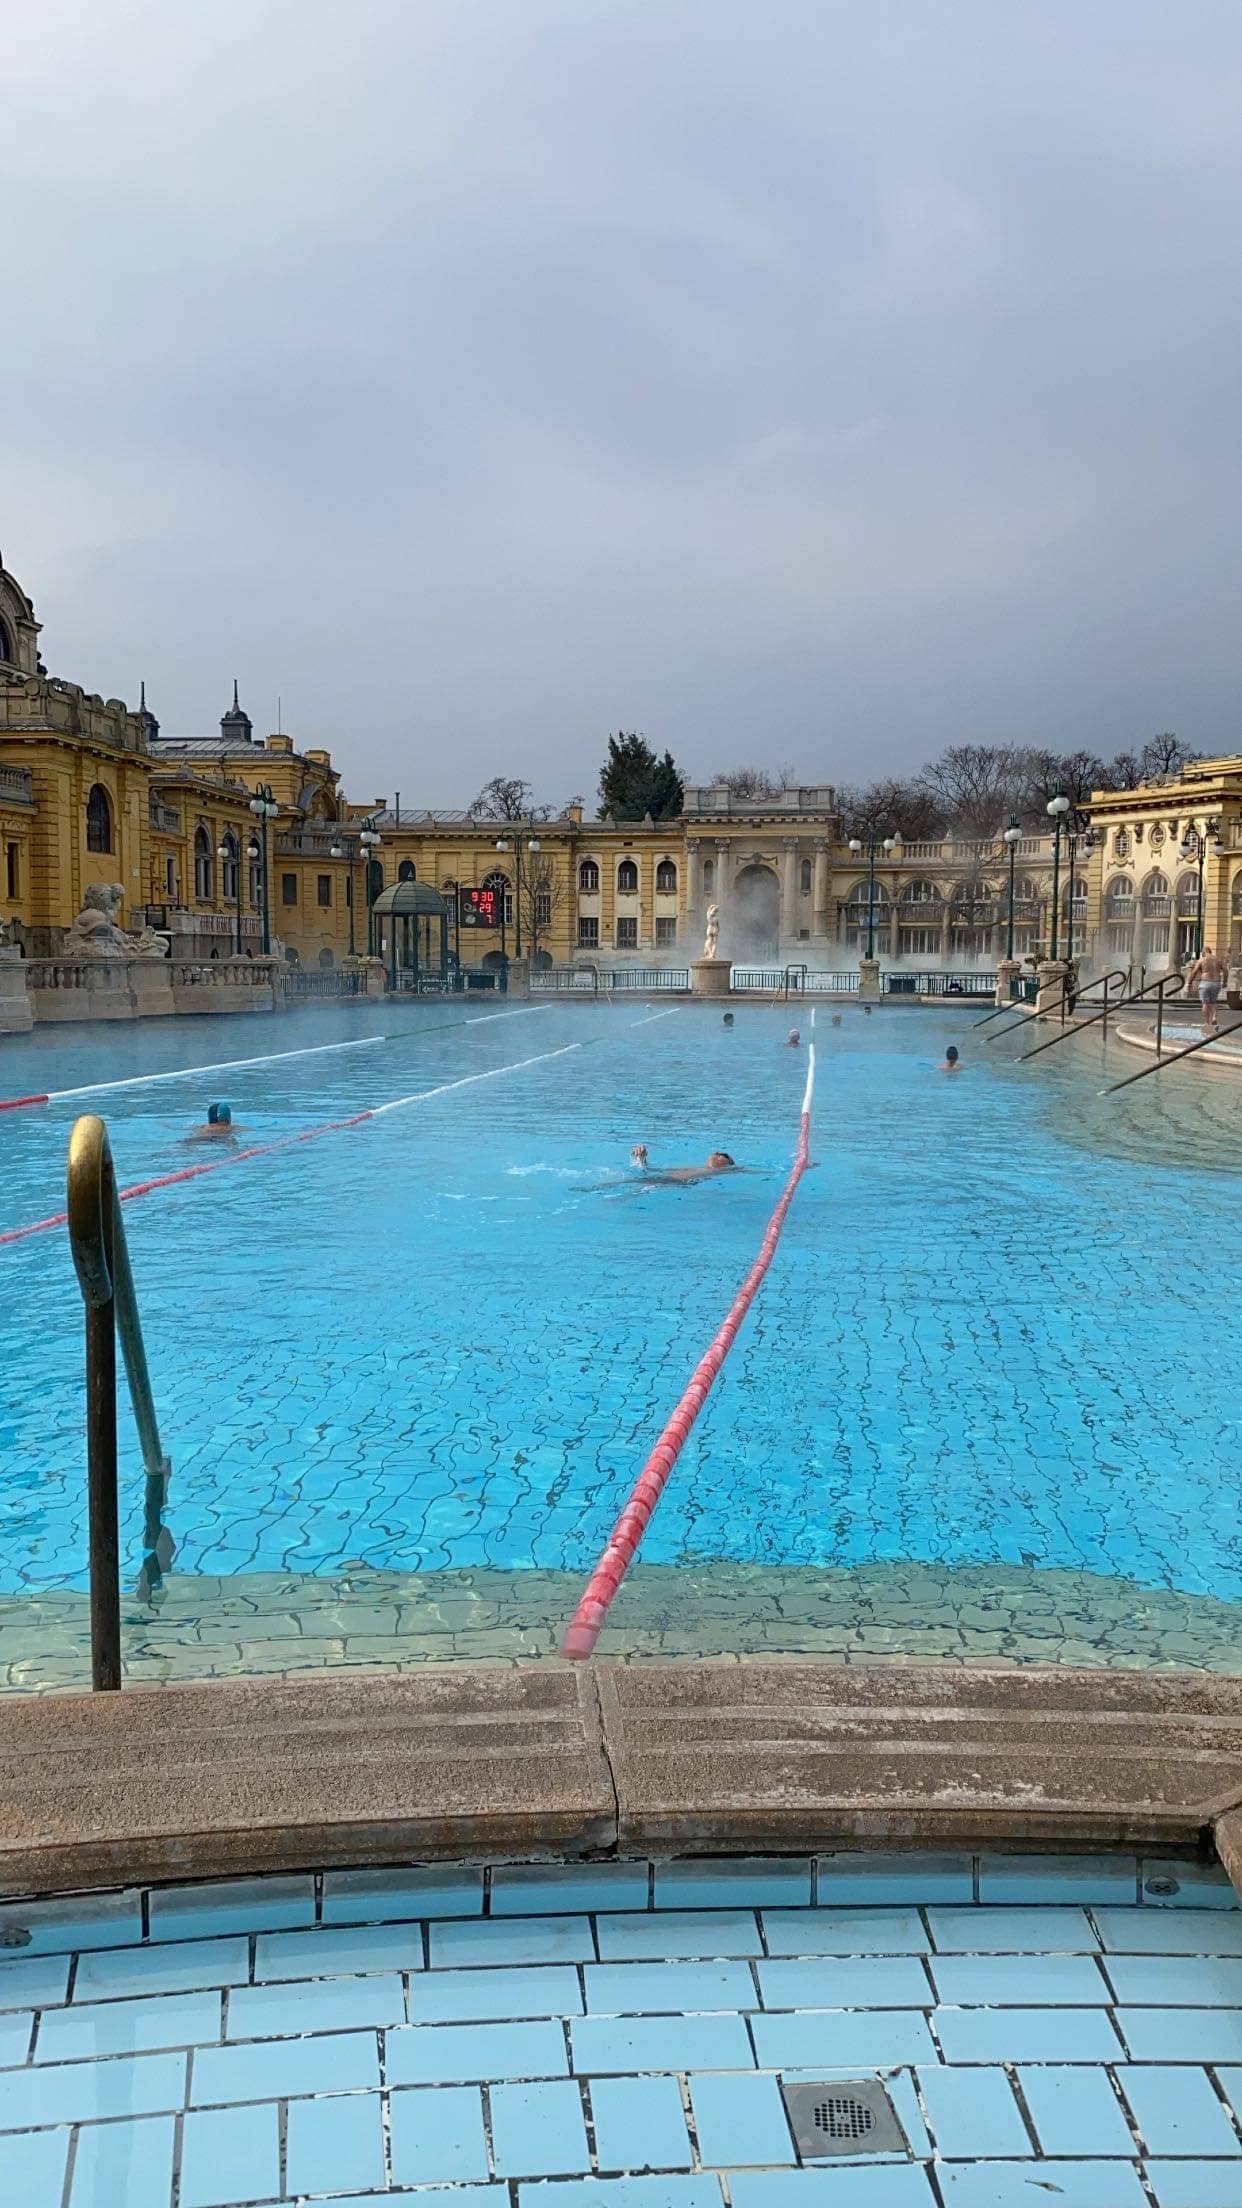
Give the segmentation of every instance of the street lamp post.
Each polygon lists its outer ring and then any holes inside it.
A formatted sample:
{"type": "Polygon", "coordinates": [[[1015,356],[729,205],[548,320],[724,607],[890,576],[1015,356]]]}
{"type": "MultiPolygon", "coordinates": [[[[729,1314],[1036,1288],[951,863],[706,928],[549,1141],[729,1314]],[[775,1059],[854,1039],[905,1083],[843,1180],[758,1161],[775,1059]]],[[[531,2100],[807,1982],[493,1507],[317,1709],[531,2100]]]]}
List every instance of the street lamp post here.
{"type": "Polygon", "coordinates": [[[330,856],[336,859],[347,857],[347,887],[346,900],[349,933],[348,954],[351,959],[355,956],[354,885],[354,858],[356,846],[352,836],[346,846],[338,833],[330,848],[330,856]]]}
{"type": "MultiPolygon", "coordinates": [[[[257,903],[254,893],[254,871],[259,865],[262,857],[260,845],[254,833],[250,832],[246,842],[246,856],[249,874],[248,888],[249,892],[249,900],[252,905],[257,903]]],[[[252,955],[247,951],[247,956],[252,955]]]]}
{"type": "Polygon", "coordinates": [[[1056,963],[1058,956],[1058,941],[1061,841],[1065,819],[1070,810],[1070,801],[1064,792],[1063,786],[1059,781],[1046,809],[1054,823],[1054,863],[1050,952],[1051,962],[1056,963]]]}
{"type": "Polygon", "coordinates": [[[1015,876],[1016,850],[1023,831],[1015,815],[1002,835],[1008,850],[1008,910],[1006,960],[1013,963],[1015,940],[1015,876]]]}
{"type": "MultiPolygon", "coordinates": [[[[515,827],[513,839],[516,881],[515,926],[515,956],[520,960],[522,953],[522,841],[520,829],[515,827]]],[[[541,851],[540,839],[532,833],[527,840],[528,854],[535,855],[541,851]]],[[[530,928],[532,955],[536,946],[537,930],[532,896],[532,911],[530,928]]],[[[510,845],[508,837],[496,838],[495,848],[499,852],[508,854],[510,845]]],[[[503,918],[503,896],[502,892],[502,922],[503,918]]]]}
{"type": "Polygon", "coordinates": [[[1201,825],[1196,821],[1189,822],[1180,846],[1181,855],[1184,860],[1197,859],[1197,896],[1194,953],[1196,958],[1202,954],[1204,938],[1203,910],[1204,904],[1205,862],[1209,839],[1214,856],[1219,858],[1225,854],[1225,845],[1221,837],[1219,821],[1215,818],[1207,818],[1201,825]]]}
{"type": "Polygon", "coordinates": [[[242,868],[239,842],[225,836],[217,847],[217,852],[223,868],[232,860],[235,864],[235,954],[240,957],[242,953],[242,868]]]}
{"type": "Polygon", "coordinates": [[[371,816],[363,820],[358,839],[364,855],[364,878],[367,913],[367,951],[369,957],[375,957],[372,880],[372,864],[373,854],[382,841],[371,816]]]}
{"type": "Polygon", "coordinates": [[[280,811],[269,783],[260,783],[250,802],[250,810],[260,819],[262,836],[263,954],[269,956],[271,950],[269,840],[268,822],[280,811]]]}
{"type": "MultiPolygon", "coordinates": [[[[874,954],[875,867],[877,850],[882,848],[886,857],[893,851],[896,839],[891,835],[879,840],[872,829],[867,842],[868,865],[867,960],[872,961],[874,954]]],[[[864,847],[860,838],[849,838],[849,848],[855,856],[860,855],[864,847]]]]}

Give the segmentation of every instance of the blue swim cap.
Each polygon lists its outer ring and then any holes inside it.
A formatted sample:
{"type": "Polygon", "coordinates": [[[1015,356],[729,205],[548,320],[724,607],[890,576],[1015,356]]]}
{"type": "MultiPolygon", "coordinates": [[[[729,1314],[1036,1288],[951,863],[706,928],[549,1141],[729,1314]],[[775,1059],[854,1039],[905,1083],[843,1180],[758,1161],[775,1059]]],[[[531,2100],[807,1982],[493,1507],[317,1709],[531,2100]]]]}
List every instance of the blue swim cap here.
{"type": "Polygon", "coordinates": [[[208,1125],[231,1125],[231,1109],[226,1103],[212,1103],[208,1109],[208,1125]]]}

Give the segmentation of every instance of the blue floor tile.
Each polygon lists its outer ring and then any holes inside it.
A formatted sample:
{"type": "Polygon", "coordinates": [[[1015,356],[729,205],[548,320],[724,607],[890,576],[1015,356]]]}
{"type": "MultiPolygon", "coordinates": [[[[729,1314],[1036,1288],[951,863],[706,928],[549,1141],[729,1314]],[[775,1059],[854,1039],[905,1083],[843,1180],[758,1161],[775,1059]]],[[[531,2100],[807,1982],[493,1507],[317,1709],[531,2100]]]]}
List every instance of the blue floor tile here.
{"type": "Polygon", "coordinates": [[[863,2067],[928,2063],[934,2060],[934,2048],[925,2016],[920,2012],[892,2010],[872,2012],[810,2012],[800,2015],[759,2015],[752,2022],[758,2065],[764,2069],[792,2069],[843,2068],[857,2063],[863,2067]]]}
{"type": "Polygon", "coordinates": [[[918,1911],[911,1908],[841,1909],[819,1907],[811,1911],[763,1911],[762,1918],[769,1953],[774,1956],[832,1955],[843,1956],[922,1954],[930,1952],[931,1942],[918,1911]]]}
{"type": "Polygon", "coordinates": [[[241,2040],[392,2026],[405,2021],[405,1996],[401,1977],[390,1973],[355,1979],[330,1979],[237,1988],[229,1997],[226,2039],[231,2043],[241,2040]]]}
{"type": "Polygon", "coordinates": [[[151,1941],[221,1936],[313,1924],[315,1911],[313,1878],[304,1874],[223,1881],[152,1890],[148,1901],[151,1941]]]}
{"type": "Polygon", "coordinates": [[[1117,2024],[1133,2062],[1236,2063],[1242,2059],[1242,2011],[1191,2009],[1160,2010],[1127,2007],[1116,2010],[1117,2024]]]}
{"type": "Polygon", "coordinates": [[[1242,2007],[1242,1958],[1147,1956],[1108,1955],[1106,1969],[1118,2003],[1139,2006],[1242,2007]]]}
{"type": "Polygon", "coordinates": [[[1121,2050],[1107,2012],[1093,2009],[940,2009],[934,2014],[937,2032],[947,2063],[1003,2063],[1074,2062],[1107,2063],[1121,2058],[1121,2050]]]}
{"type": "Polygon", "coordinates": [[[63,2003],[66,1995],[70,1960],[69,1956],[35,1955],[0,1960],[0,2010],[33,2009],[63,2003]]]}
{"type": "Polygon", "coordinates": [[[744,2022],[738,2016],[702,2014],[684,2018],[648,2017],[637,2018],[587,2017],[571,2024],[574,2070],[577,2075],[618,2074],[651,2071],[683,2072],[693,2069],[754,2070],[754,2057],[744,2022]]]}
{"type": "Polygon", "coordinates": [[[779,2085],[773,2075],[746,2075],[693,2076],[689,2082],[701,2162],[706,2166],[729,2169],[740,2166],[794,2164],[796,2157],[779,2085]]]}
{"type": "Polygon", "coordinates": [[[979,1859],[979,1899],[982,1904],[1113,1904],[1136,1903],[1138,1892],[1138,1863],[1134,1857],[1077,1855],[1025,1856],[985,1855],[979,1859]]]}
{"type": "Polygon", "coordinates": [[[180,2208],[241,2208],[241,2204],[275,2198],[280,2190],[279,2111],[270,2103],[238,2108],[188,2113],[184,2123],[181,2169],[180,2208]]]}
{"type": "Polygon", "coordinates": [[[928,2178],[922,2169],[912,2165],[870,2166],[850,2165],[842,2168],[789,2171],[741,2172],[729,2179],[733,2208],[933,2208],[933,2197],[928,2178]]]}
{"type": "Polygon", "coordinates": [[[818,1858],[818,1897],[820,1905],[883,1904],[905,1903],[918,1907],[939,1903],[968,1902],[973,1901],[973,1861],[969,1854],[868,1853],[845,1851],[818,1858]]]}
{"type": "Polygon", "coordinates": [[[325,1925],[481,1915],[483,1902],[483,1869],[447,1865],[358,1869],[325,1872],[323,1881],[322,1920],[325,1925]]]}
{"type": "Polygon", "coordinates": [[[943,2158],[1013,2158],[1035,2154],[1005,2071],[998,2069],[928,2067],[918,2069],[919,2088],[925,2102],[937,2151],[943,2158]]]}
{"type": "Polygon", "coordinates": [[[88,2001],[244,1985],[249,1977],[249,1942],[244,1936],[87,1953],[80,1957],[74,1984],[74,2005],[88,2001]]]}
{"type": "Polygon", "coordinates": [[[27,2061],[35,2019],[32,2011],[12,2011],[0,2014],[0,2066],[23,2064],[27,2061]]]}
{"type": "Polygon", "coordinates": [[[1141,1866],[1143,1905],[1164,1908],[1206,1908],[1236,1911],[1239,1907],[1239,1896],[1220,1864],[1205,1865],[1172,1859],[1145,1858],[1141,1866]],[[1172,1892],[1161,1890],[1171,1885],[1176,1889],[1172,1892]]]}
{"type": "Polygon", "coordinates": [[[432,1968],[573,1963],[595,1960],[595,1948],[588,1916],[511,1917],[433,1923],[430,1928],[430,1957],[432,1968]]]}
{"type": "Polygon", "coordinates": [[[44,1899],[37,1902],[0,1904],[0,1935],[28,1934],[21,1953],[25,1957],[47,1954],[67,1954],[91,1949],[137,1943],[142,1937],[141,1896],[136,1890],[116,1894],[44,1899]]]}
{"type": "Polygon", "coordinates": [[[1069,2158],[1101,2156],[1125,2160],[1138,2152],[1108,2073],[1102,2068],[1053,2064],[1018,2071],[1019,2082],[1044,2155],[1069,2158]]]}
{"type": "Polygon", "coordinates": [[[1104,1978],[1093,1956],[1038,1955],[937,1955],[931,1959],[931,1972],[942,2003],[949,2006],[996,2005],[1011,2006],[1107,2006],[1112,1998],[1104,1978]]]}
{"type": "Polygon", "coordinates": [[[380,2099],[376,2094],[294,2101],[288,2108],[286,2190],[291,2194],[306,2192],[329,2193],[354,2188],[382,2188],[385,2183],[380,2099]]]}
{"type": "Polygon", "coordinates": [[[936,2172],[946,2208],[1147,2208],[1146,2196],[1135,2165],[1127,2162],[1064,2160],[1028,2163],[940,2164],[936,2172]]]}
{"type": "Polygon", "coordinates": [[[1118,2082],[1140,2130],[1148,2153],[1157,2156],[1230,2156],[1242,2154],[1242,2145],[1206,2071],[1179,2064],[1166,2067],[1130,2065],[1118,2066],[1118,2082]]]}
{"type": "Polygon", "coordinates": [[[667,1911],[645,1915],[600,1915],[597,1919],[600,1959],[605,1960],[665,1960],[759,1956],[763,1952],[754,1911],[679,1912],[667,1911]]]}
{"type": "Polygon", "coordinates": [[[69,2133],[44,2131],[0,2141],[0,2179],[3,2183],[3,2198],[15,2208],[61,2208],[69,2144],[69,2133]]]}
{"type": "Polygon", "coordinates": [[[420,2189],[414,2199],[407,2202],[404,2197],[384,2194],[377,2198],[374,2192],[365,2195],[334,2196],[324,2208],[382,2208],[385,2201],[393,2200],[398,2208],[510,2208],[510,2189],[506,2184],[470,2184],[459,2187],[420,2189]]]}
{"type": "Polygon", "coordinates": [[[576,2182],[550,2181],[523,2183],[518,2189],[519,2208],[721,2208],[722,2194],[718,2178],[705,2175],[639,2175],[610,2178],[583,2179],[576,2182]]]}
{"type": "Polygon", "coordinates": [[[491,1969],[434,1970],[415,1981],[410,1988],[410,2021],[415,2024],[470,2022],[581,2015],[583,2006],[578,1971],[569,1965],[495,1968],[491,1969]]]}
{"type": "Polygon", "coordinates": [[[1242,2163],[1225,2164],[1218,2161],[1153,2159],[1146,2163],[1147,2174],[1159,2208],[1242,2208],[1242,2163]]]}
{"type": "Polygon", "coordinates": [[[1155,1909],[1146,1906],[1138,1909],[1105,1909],[1092,1912],[1106,1951],[1148,1954],[1201,1954],[1233,1957],[1242,1956],[1242,1914],[1215,1910],[1185,1909],[1155,1909]]]}
{"type": "Polygon", "coordinates": [[[720,2010],[747,2010],[759,2006],[750,1964],[738,1960],[717,1962],[605,1963],[585,1967],[586,2007],[591,2014],[652,2014],[720,2010]]]}
{"type": "Polygon", "coordinates": [[[489,2173],[480,2087],[474,2085],[394,2091],[390,2096],[393,2182],[399,2186],[420,2186],[427,2183],[486,2179],[489,2173]]]}
{"type": "Polygon", "coordinates": [[[585,2174],[591,2166],[579,2087],[575,2080],[554,2080],[534,2083],[494,2085],[490,2094],[493,2154],[496,2175],[514,2178],[585,2174]]]}
{"type": "Polygon", "coordinates": [[[1216,2072],[1218,2080],[1236,2116],[1242,2121],[1242,2068],[1218,2066],[1216,2072]]]}
{"type": "Polygon", "coordinates": [[[609,1863],[578,1867],[547,1865],[498,1866],[491,1876],[491,1912],[494,1917],[516,1914],[593,1913],[600,1911],[647,1910],[650,1878],[648,1864],[644,1861],[609,1863]]]}
{"type": "Polygon", "coordinates": [[[301,2039],[265,2041],[196,2050],[193,2056],[190,2099],[193,2106],[210,2106],[379,2087],[380,2080],[377,2034],[361,2031],[335,2035],[329,2034],[301,2039]]]}
{"type": "Polygon", "coordinates": [[[932,1909],[927,1913],[936,1951],[943,1953],[1095,1953],[1099,1944],[1082,1908],[1074,1907],[1055,1908],[1039,1907],[973,1908],[969,1909],[932,1909]]]}
{"type": "Polygon", "coordinates": [[[423,1968],[423,1942],[419,1923],[301,1930],[260,1935],[256,1942],[255,1982],[259,1983],[290,1981],[312,1977],[384,1971],[421,1972],[423,1968]]]}
{"type": "Polygon", "coordinates": [[[925,1967],[919,1957],[882,1957],[857,1959],[815,1958],[778,1959],[759,1963],[757,1971],[765,2010],[862,2007],[867,2009],[933,2007],[934,1997],[925,1967]]]}
{"type": "Polygon", "coordinates": [[[656,1866],[654,1887],[655,1909],[684,1910],[698,1908],[727,1911],[739,1908],[809,1906],[811,1898],[811,1867],[810,1858],[715,1861],[680,1860],[656,1866]]]}
{"type": "Polygon", "coordinates": [[[675,2078],[668,2076],[644,2077],[605,2077],[591,2080],[589,2091],[595,2129],[597,2160],[602,2171],[689,2169],[692,2160],[680,2090],[675,2078]]]}
{"type": "Polygon", "coordinates": [[[184,2105],[188,2056],[183,2053],[158,2053],[93,2063],[35,2066],[0,2074],[0,2131],[19,2126],[60,2125],[112,2117],[176,2111],[184,2105]]]}
{"type": "Polygon", "coordinates": [[[470,2025],[417,2026],[389,2032],[386,2041],[389,2085],[415,2085],[565,2076],[569,2070],[562,2024],[535,2021],[470,2025]]]}
{"type": "Polygon", "coordinates": [[[68,2208],[143,2208],[168,2208],[171,2191],[175,2127],[173,2117],[165,2115],[118,2122],[87,2125],[79,2131],[68,2208]]]}
{"type": "Polygon", "coordinates": [[[197,1992],[135,2000],[111,2001],[42,2012],[36,2044],[35,2060],[41,2063],[217,2043],[221,2036],[221,1993],[197,1992]]]}

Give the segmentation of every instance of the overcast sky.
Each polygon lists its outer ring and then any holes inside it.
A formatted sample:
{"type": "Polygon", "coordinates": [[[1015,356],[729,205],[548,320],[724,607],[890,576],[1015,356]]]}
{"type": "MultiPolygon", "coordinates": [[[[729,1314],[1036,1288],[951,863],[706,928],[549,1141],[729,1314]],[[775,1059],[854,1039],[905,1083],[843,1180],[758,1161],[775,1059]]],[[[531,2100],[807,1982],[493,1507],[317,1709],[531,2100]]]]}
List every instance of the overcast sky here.
{"type": "Polygon", "coordinates": [[[1242,14],[1234,0],[848,0],[211,0],[43,0],[6,11],[1,165],[7,238],[0,319],[0,550],[34,596],[50,670],[135,701],[141,675],[167,733],[205,733],[228,704],[234,673],[255,723],[330,746],[354,796],[463,804],[493,771],[527,773],[547,799],[592,796],[608,730],[637,726],[695,777],[752,758],[838,781],[916,765],[950,739],[1017,739],[1109,750],[1169,727],[1203,749],[1240,749],[1239,564],[1242,541],[1242,14]]]}

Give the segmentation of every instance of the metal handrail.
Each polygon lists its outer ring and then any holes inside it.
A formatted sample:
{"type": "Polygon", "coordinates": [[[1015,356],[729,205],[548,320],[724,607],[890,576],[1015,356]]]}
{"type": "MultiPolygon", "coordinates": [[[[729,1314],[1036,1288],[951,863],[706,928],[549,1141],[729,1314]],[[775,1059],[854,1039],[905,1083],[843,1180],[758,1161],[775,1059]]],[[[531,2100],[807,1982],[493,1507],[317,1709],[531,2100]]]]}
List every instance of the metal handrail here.
{"type": "Polygon", "coordinates": [[[145,1471],[144,1558],[136,1592],[148,1601],[172,1562],[175,1546],[162,1518],[172,1468],[161,1444],[107,1128],[97,1115],[84,1115],[76,1121],[70,1137],[67,1171],[67,1221],[73,1259],[84,1302],[92,1689],[116,1692],[121,1686],[119,1517],[116,1376],[116,1337],[119,1332],[145,1471]]]}
{"type": "Polygon", "coordinates": [[[1242,1031],[1242,1019],[1227,1028],[1218,1029],[1167,1057],[1157,1057],[1156,1062],[1114,1084],[1099,1094],[1111,1095],[1128,1086],[1162,1070],[1228,1036],[1242,1031]]]}
{"type": "Polygon", "coordinates": [[[1060,996],[1055,1006],[1046,1011],[1038,1008],[1020,1014],[1009,1027],[998,1029],[994,1035],[986,1039],[989,1043],[1001,1035],[1015,1032],[1018,1025],[1049,1018],[1058,1010],[1063,1028],[1065,1025],[1069,998],[1072,992],[1075,1004],[1082,1002],[1090,990],[1103,986],[1106,1000],[1109,986],[1113,980],[1128,981],[1130,969],[1112,969],[1102,976],[1094,977],[1079,989],[1070,992],[1062,979],[1060,996]]]}
{"type": "Polygon", "coordinates": [[[1112,1003],[1106,997],[1103,1009],[1085,1020],[1063,1028],[1056,1034],[1020,1055],[1018,1062],[1022,1063],[1074,1035],[1080,1034],[1093,1025],[1103,1021],[1106,1029],[1109,1016],[1140,1002],[1154,989],[1157,993],[1158,1050],[1163,1021],[1164,990],[1172,984],[1181,989],[1182,982],[1180,973],[1162,975],[1139,990],[1112,1003]]]}

